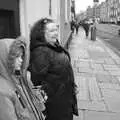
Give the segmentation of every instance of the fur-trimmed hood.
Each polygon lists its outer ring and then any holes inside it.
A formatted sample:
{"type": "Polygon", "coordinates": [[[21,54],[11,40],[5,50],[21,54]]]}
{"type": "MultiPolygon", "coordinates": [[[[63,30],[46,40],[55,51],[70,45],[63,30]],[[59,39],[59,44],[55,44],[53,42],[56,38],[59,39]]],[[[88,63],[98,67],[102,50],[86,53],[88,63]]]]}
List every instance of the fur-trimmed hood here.
{"type": "Polygon", "coordinates": [[[0,92],[3,92],[7,94],[12,92],[9,92],[12,90],[13,91],[14,88],[15,90],[14,84],[15,82],[16,84],[16,80],[14,75],[13,70],[14,69],[12,64],[14,59],[15,59],[15,55],[14,57],[15,52],[19,49],[18,48],[22,47],[24,48],[25,58],[24,56],[24,61],[22,69],[22,72],[26,70],[28,63],[28,53],[25,53],[28,51],[26,46],[27,44],[26,45],[26,40],[22,37],[20,37],[16,39],[8,39],[10,38],[2,39],[0,41],[0,84],[1,82],[0,87],[0,92]],[[14,79],[14,82],[13,81],[14,79]]]}

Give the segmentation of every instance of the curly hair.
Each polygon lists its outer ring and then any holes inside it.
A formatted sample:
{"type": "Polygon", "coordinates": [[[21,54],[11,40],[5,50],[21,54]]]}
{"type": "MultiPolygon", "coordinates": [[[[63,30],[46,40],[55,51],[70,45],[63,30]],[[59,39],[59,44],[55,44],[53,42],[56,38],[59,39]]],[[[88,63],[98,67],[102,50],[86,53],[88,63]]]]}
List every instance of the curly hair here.
{"type": "Polygon", "coordinates": [[[41,42],[45,42],[46,41],[44,36],[46,27],[46,24],[54,22],[52,19],[48,18],[42,18],[36,22],[33,26],[30,32],[30,36],[31,42],[33,41],[34,43],[35,40],[39,40],[41,42]]]}

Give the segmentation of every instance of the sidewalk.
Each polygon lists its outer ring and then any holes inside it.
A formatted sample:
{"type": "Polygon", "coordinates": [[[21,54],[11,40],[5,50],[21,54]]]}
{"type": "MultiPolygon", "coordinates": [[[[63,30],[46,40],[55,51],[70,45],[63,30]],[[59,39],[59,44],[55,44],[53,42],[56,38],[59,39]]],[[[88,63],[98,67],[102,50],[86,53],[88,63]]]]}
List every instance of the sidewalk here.
{"type": "Polygon", "coordinates": [[[91,41],[90,38],[86,39],[84,31],[81,27],[79,30],[79,34],[74,36],[69,47],[69,49],[71,57],[75,76],[75,80],[78,86],[78,90],[79,92],[77,96],[78,100],[79,113],[79,117],[74,117],[74,120],[119,120],[120,118],[120,57],[119,57],[109,48],[101,41],[98,39],[95,41],[91,41]]]}

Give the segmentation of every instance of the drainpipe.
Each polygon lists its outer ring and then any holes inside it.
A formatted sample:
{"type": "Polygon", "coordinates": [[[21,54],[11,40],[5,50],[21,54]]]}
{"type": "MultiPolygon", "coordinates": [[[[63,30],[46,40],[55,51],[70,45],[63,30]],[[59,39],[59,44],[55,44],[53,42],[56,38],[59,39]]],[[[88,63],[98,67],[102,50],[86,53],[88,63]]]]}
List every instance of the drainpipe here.
{"type": "Polygon", "coordinates": [[[49,0],[49,14],[51,17],[52,14],[52,10],[51,12],[52,8],[51,3],[53,1],[49,0]]]}

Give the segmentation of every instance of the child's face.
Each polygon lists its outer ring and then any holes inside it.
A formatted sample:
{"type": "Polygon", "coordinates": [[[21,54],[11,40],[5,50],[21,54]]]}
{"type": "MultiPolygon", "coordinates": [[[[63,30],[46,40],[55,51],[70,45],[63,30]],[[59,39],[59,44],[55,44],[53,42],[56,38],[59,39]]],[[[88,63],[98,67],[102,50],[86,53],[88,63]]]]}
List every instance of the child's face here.
{"type": "Polygon", "coordinates": [[[16,57],[14,63],[15,70],[20,70],[23,63],[23,51],[21,50],[16,57]]]}

